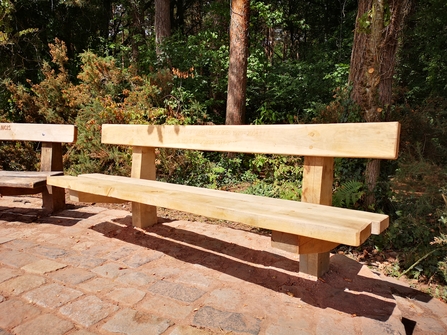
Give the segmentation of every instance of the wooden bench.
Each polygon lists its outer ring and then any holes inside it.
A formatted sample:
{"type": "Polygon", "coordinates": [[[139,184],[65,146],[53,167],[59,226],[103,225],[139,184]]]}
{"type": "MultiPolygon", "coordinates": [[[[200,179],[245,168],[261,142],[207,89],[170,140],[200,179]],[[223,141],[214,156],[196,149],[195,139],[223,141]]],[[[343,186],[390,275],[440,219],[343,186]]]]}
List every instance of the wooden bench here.
{"type": "Polygon", "coordinates": [[[61,143],[73,143],[76,139],[76,128],[72,125],[40,124],[36,124],[0,123],[0,140],[5,141],[30,141],[41,142],[41,152],[40,171],[6,171],[0,170],[0,196],[6,196],[25,195],[42,193],[43,207],[45,211],[50,213],[64,208],[65,204],[65,190],[62,188],[55,188],[51,195],[47,189],[47,177],[53,175],[63,175],[62,147],[61,143]]]}
{"type": "Polygon", "coordinates": [[[214,218],[238,222],[253,226],[272,230],[272,243],[276,247],[300,254],[300,272],[317,278],[329,269],[329,251],[340,244],[359,246],[372,234],[380,234],[388,225],[388,215],[331,207],[332,197],[334,157],[397,159],[400,127],[398,122],[382,123],[299,125],[227,126],[188,126],[102,125],[102,143],[133,146],[131,177],[114,176],[99,174],[87,174],[76,177],[66,176],[48,176],[48,184],[69,189],[79,201],[108,202],[118,199],[132,202],[132,218],[134,226],[144,228],[157,223],[157,206],[183,211],[214,218]],[[304,171],[301,202],[291,201],[167,183],[156,181],[155,148],[170,148],[212,151],[291,155],[304,155],[304,171]]]}

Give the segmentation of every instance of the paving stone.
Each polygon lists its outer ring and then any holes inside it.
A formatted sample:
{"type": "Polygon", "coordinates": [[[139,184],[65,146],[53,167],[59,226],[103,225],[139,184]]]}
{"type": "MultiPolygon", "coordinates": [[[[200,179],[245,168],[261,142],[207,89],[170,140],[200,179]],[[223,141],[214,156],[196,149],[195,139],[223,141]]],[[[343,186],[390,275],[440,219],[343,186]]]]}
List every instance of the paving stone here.
{"type": "Polygon", "coordinates": [[[80,330],[70,333],[70,335],[97,335],[94,333],[90,332],[86,330],[80,330]]]}
{"type": "MultiPolygon", "coordinates": [[[[316,333],[319,334],[336,334],[351,335],[355,334],[355,317],[346,318],[341,315],[335,315],[331,313],[328,313],[328,310],[321,310],[317,316],[316,333]]],[[[388,334],[379,332],[378,334],[388,334]]],[[[375,329],[374,327],[371,329],[375,329]]]]}
{"type": "MultiPolygon", "coordinates": [[[[391,318],[385,322],[369,318],[363,317],[354,318],[354,320],[358,324],[357,328],[362,330],[362,335],[375,335],[379,334],[400,335],[406,335],[406,331],[404,326],[400,319],[398,320],[392,320],[391,318]]],[[[418,333],[425,335],[429,333],[418,333]]],[[[357,334],[354,331],[353,334],[357,334]]]]}
{"type": "Polygon", "coordinates": [[[260,320],[250,316],[239,313],[235,313],[218,310],[208,306],[206,306],[199,309],[195,315],[193,321],[193,326],[212,328],[230,332],[237,332],[255,335],[260,333],[260,320]]]}
{"type": "Polygon", "coordinates": [[[220,309],[234,310],[242,304],[242,295],[240,291],[230,288],[221,288],[213,291],[210,294],[204,302],[207,306],[211,306],[220,309]]]}
{"type": "Polygon", "coordinates": [[[420,331],[422,335],[423,334],[445,334],[445,328],[440,321],[430,317],[423,317],[425,318],[419,320],[416,325],[415,330],[420,331]]]}
{"type": "Polygon", "coordinates": [[[10,267],[20,268],[26,265],[37,261],[41,259],[41,258],[35,256],[27,253],[14,250],[0,250],[0,262],[7,265],[12,266],[10,267]]]}
{"type": "Polygon", "coordinates": [[[131,256],[124,260],[123,261],[126,265],[132,268],[137,268],[143,265],[160,258],[164,255],[163,253],[156,251],[151,252],[153,253],[144,253],[146,254],[137,253],[131,256]]]}
{"type": "Polygon", "coordinates": [[[47,335],[64,335],[75,326],[72,323],[68,321],[51,314],[44,314],[46,315],[41,315],[34,319],[19,326],[14,329],[14,333],[18,335],[40,335],[44,334],[47,335]]]}
{"type": "Polygon", "coordinates": [[[66,267],[67,265],[50,260],[46,259],[42,259],[40,260],[26,265],[21,268],[23,270],[30,273],[40,274],[44,274],[58,270],[66,267]]]}
{"type": "Polygon", "coordinates": [[[16,238],[10,237],[0,237],[0,245],[11,241],[15,239],[16,238]]]}
{"type": "Polygon", "coordinates": [[[72,333],[69,334],[71,335],[97,335],[94,333],[90,332],[86,330],[79,330],[77,331],[76,331],[72,333]]]}
{"type": "Polygon", "coordinates": [[[171,319],[184,320],[192,313],[194,308],[193,305],[189,304],[176,300],[157,295],[150,295],[145,297],[139,305],[139,307],[151,313],[155,313],[159,315],[165,316],[171,319]]]}
{"type": "Polygon", "coordinates": [[[45,279],[39,276],[26,274],[25,275],[19,276],[6,281],[0,284],[0,291],[7,294],[12,295],[18,295],[26,291],[31,290],[45,284],[45,279]]]}
{"type": "Polygon", "coordinates": [[[94,279],[84,282],[78,285],[79,288],[92,293],[102,293],[107,292],[118,286],[119,285],[112,280],[105,278],[94,278],[94,279]]]}
{"type": "Polygon", "coordinates": [[[21,274],[20,271],[19,271],[15,269],[4,268],[0,268],[0,283],[12,278],[13,278],[21,274]]]}
{"type": "Polygon", "coordinates": [[[99,266],[105,263],[106,261],[107,260],[102,258],[88,257],[84,255],[72,254],[67,257],[61,257],[62,260],[67,263],[73,266],[86,269],[91,269],[99,266]]]}
{"type": "Polygon", "coordinates": [[[110,260],[117,260],[128,257],[137,251],[137,248],[131,247],[122,247],[117,250],[112,251],[105,255],[103,257],[110,260]]]}
{"type": "Polygon", "coordinates": [[[110,332],[131,335],[145,335],[149,334],[154,335],[158,335],[163,333],[173,324],[170,320],[161,318],[150,314],[144,313],[131,309],[126,309],[119,312],[103,325],[102,329],[110,332]]]}
{"type": "MultiPolygon", "coordinates": [[[[29,249],[34,247],[38,244],[32,241],[26,240],[25,240],[21,238],[17,238],[15,239],[10,241],[5,244],[8,248],[19,251],[29,249]]],[[[28,235],[33,235],[36,229],[33,229],[29,231],[28,235]]],[[[23,234],[20,235],[23,236],[23,234]]]]}
{"type": "Polygon", "coordinates": [[[208,277],[201,273],[201,269],[197,269],[197,266],[195,269],[182,271],[182,272],[176,279],[176,281],[182,283],[193,286],[199,287],[205,289],[209,288],[213,281],[212,279],[208,277]]]}
{"type": "Polygon", "coordinates": [[[54,247],[44,246],[37,246],[31,249],[32,252],[45,257],[54,259],[58,258],[67,254],[67,251],[63,249],[54,247]]]}
{"type": "Polygon", "coordinates": [[[21,324],[34,317],[39,315],[41,313],[40,309],[32,305],[28,304],[21,300],[16,299],[12,299],[4,302],[0,303],[0,327],[5,329],[8,328],[12,328],[21,324]]]}
{"type": "MultiPolygon", "coordinates": [[[[265,331],[265,335],[279,335],[277,334],[286,335],[308,335],[319,334],[315,333],[309,323],[309,317],[306,319],[300,316],[295,318],[294,320],[289,320],[279,319],[274,321],[274,323],[268,325],[265,331]]],[[[335,332],[331,334],[336,334],[335,332]]]]}
{"type": "Polygon", "coordinates": [[[74,302],[66,305],[60,308],[60,313],[66,316],[75,322],[85,327],[89,327],[107,317],[112,313],[118,310],[117,306],[103,301],[95,296],[89,296],[74,302]]]}
{"type": "Polygon", "coordinates": [[[156,281],[156,277],[155,279],[154,276],[151,277],[146,274],[141,272],[131,271],[127,271],[126,273],[116,279],[118,282],[129,285],[142,286],[152,283],[156,281]]]}
{"type": "Polygon", "coordinates": [[[120,303],[128,305],[134,305],[136,304],[143,299],[146,294],[146,293],[140,290],[133,288],[117,288],[109,293],[107,296],[109,298],[120,303]]]}
{"type": "Polygon", "coordinates": [[[422,296],[414,298],[415,303],[424,308],[424,310],[428,310],[429,311],[438,318],[446,317],[445,311],[444,309],[446,305],[446,303],[439,300],[435,298],[432,298],[427,295],[422,295],[422,296]],[[425,298],[426,302],[423,302],[425,298]]]}
{"type": "Polygon", "coordinates": [[[84,294],[80,291],[73,289],[57,284],[53,283],[48,285],[42,286],[34,290],[28,292],[23,295],[29,302],[34,303],[40,306],[50,308],[56,308],[61,306],[83,295],[84,294]]]}
{"type": "Polygon", "coordinates": [[[72,246],[73,250],[81,252],[84,256],[93,256],[98,255],[104,253],[109,250],[109,246],[107,245],[97,245],[97,242],[92,240],[87,240],[89,241],[83,241],[72,246]]]}
{"type": "MultiPolygon", "coordinates": [[[[185,326],[176,326],[170,334],[171,335],[215,335],[216,333],[209,330],[196,328],[197,327],[185,326]]],[[[279,335],[279,333],[275,334],[279,335]]]]}
{"type": "Polygon", "coordinates": [[[154,285],[150,286],[148,290],[152,293],[158,294],[182,301],[191,303],[195,301],[201,297],[206,292],[202,290],[194,287],[187,286],[182,284],[164,281],[157,281],[154,285]]]}
{"type": "Polygon", "coordinates": [[[69,267],[50,274],[48,275],[52,278],[71,285],[77,285],[81,283],[94,277],[95,277],[95,274],[87,270],[76,268],[69,267]]]}
{"type": "Polygon", "coordinates": [[[126,273],[126,272],[122,271],[127,269],[126,267],[117,263],[108,263],[101,266],[92,269],[91,271],[100,275],[104,277],[112,278],[113,279],[118,277],[126,273]]]}
{"type": "Polygon", "coordinates": [[[177,263],[178,262],[170,263],[170,257],[165,256],[160,259],[150,263],[144,266],[145,270],[147,270],[149,274],[156,276],[158,278],[168,279],[176,276],[182,272],[177,263]]]}

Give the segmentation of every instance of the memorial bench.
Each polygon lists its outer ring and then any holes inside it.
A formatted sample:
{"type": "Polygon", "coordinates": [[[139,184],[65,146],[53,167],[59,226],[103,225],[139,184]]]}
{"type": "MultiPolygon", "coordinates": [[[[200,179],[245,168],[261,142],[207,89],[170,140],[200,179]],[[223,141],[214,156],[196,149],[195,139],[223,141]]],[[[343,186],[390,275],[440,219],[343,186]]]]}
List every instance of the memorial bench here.
{"type": "Polygon", "coordinates": [[[55,175],[63,175],[62,147],[62,143],[72,143],[76,141],[76,127],[72,125],[46,124],[6,123],[0,123],[0,141],[26,141],[41,142],[40,151],[41,149],[40,171],[6,171],[0,170],[0,196],[10,196],[36,194],[42,193],[43,209],[49,213],[63,209],[65,205],[65,190],[62,188],[55,188],[51,194],[48,192],[46,182],[48,176],[55,175]]]}
{"type": "Polygon", "coordinates": [[[357,158],[397,159],[400,125],[396,122],[384,123],[239,126],[178,126],[118,125],[106,124],[102,126],[102,143],[108,144],[133,146],[131,177],[127,177],[98,174],[87,174],[76,176],[49,176],[47,184],[67,188],[79,202],[112,202],[122,200],[132,202],[132,221],[134,226],[144,228],[157,223],[157,206],[214,218],[238,222],[272,231],[272,246],[300,254],[300,273],[317,278],[329,269],[330,250],[341,244],[359,246],[372,234],[379,234],[388,227],[389,219],[387,215],[347,209],[332,207],[333,175],[334,157],[357,158]],[[167,148],[229,152],[290,155],[304,156],[304,166],[301,202],[180,185],[156,181],[156,148],[167,148]]]}

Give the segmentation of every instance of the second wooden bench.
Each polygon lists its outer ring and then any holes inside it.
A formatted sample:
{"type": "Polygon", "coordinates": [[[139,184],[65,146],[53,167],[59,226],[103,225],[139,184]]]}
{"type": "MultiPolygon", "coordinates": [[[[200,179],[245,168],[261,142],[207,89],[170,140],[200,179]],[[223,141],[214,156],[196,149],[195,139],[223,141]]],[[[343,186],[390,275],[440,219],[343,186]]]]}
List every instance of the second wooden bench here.
{"type": "Polygon", "coordinates": [[[8,123],[0,123],[0,141],[25,141],[40,142],[41,159],[40,162],[40,171],[6,171],[0,170],[0,196],[11,196],[35,194],[42,193],[43,209],[49,213],[63,209],[65,205],[65,190],[55,188],[51,195],[47,190],[47,176],[54,175],[63,175],[62,143],[72,143],[76,141],[77,131],[76,127],[72,125],[50,124],[8,123]]]}

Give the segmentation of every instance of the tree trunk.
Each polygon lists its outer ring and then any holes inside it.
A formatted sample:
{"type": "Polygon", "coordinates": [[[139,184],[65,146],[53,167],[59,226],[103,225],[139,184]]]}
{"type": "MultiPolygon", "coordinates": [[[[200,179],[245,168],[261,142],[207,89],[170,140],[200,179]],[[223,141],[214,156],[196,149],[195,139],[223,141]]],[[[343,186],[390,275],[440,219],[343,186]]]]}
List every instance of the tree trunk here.
{"type": "Polygon", "coordinates": [[[226,125],[237,125],[244,124],[245,120],[245,107],[246,97],[247,75],[248,41],[249,18],[250,4],[250,0],[232,0],[231,7],[230,40],[230,54],[228,80],[228,93],[227,98],[226,121],[226,125]]]}
{"type": "Polygon", "coordinates": [[[157,54],[161,53],[159,48],[161,44],[165,38],[171,35],[170,9],[170,0],[155,0],[155,26],[156,44],[157,54]]]}
{"type": "MultiPolygon", "coordinates": [[[[386,119],[386,115],[392,103],[392,87],[394,71],[396,62],[395,58],[398,45],[398,37],[411,0],[390,0],[386,2],[382,0],[359,0],[351,62],[349,81],[352,86],[351,97],[360,107],[366,122],[378,122],[386,119]]],[[[367,163],[365,174],[365,179],[368,189],[368,194],[366,200],[366,206],[372,206],[375,202],[374,192],[380,172],[380,161],[372,160],[367,163]]]]}
{"type": "Polygon", "coordinates": [[[138,68],[140,61],[140,48],[143,44],[143,41],[145,37],[144,22],[144,7],[142,1],[134,1],[129,3],[130,5],[130,16],[131,20],[129,30],[131,36],[132,64],[138,68]]]}

